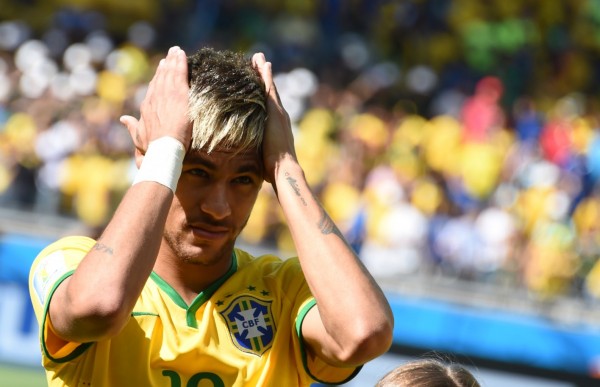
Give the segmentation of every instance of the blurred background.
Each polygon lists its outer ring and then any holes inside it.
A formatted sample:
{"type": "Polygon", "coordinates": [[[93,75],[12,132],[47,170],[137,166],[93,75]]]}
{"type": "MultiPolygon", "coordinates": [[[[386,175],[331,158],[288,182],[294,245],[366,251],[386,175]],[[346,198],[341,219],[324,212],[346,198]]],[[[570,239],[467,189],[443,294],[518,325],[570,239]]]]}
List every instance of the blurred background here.
{"type": "MultiPolygon", "coordinates": [[[[395,343],[389,355],[365,367],[363,385],[372,384],[396,364],[435,351],[482,371],[483,385],[493,386],[499,371],[514,386],[533,386],[531,377],[542,378],[541,385],[591,385],[600,372],[600,199],[598,195],[600,172],[600,0],[489,0],[283,0],[0,0],[0,386],[42,385],[36,323],[29,305],[26,280],[31,262],[44,245],[61,236],[76,233],[98,236],[135,176],[131,139],[117,118],[123,114],[139,115],[139,106],[156,65],[172,44],[189,52],[205,45],[248,53],[262,51],[273,64],[275,80],[294,127],[298,154],[313,190],[387,294],[396,315],[395,343]]],[[[264,186],[241,241],[251,252],[276,251],[285,256],[294,256],[293,244],[271,188],[264,186]]]]}

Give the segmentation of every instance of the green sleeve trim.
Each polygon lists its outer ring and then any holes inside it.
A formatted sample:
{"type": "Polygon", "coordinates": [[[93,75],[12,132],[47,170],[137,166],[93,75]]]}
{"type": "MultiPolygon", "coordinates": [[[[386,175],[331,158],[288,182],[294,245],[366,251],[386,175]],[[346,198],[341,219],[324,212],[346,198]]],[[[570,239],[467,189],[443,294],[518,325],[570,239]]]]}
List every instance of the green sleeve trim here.
{"type": "Polygon", "coordinates": [[[302,324],[306,316],[310,309],[316,305],[316,301],[317,300],[313,299],[307,303],[299,312],[298,316],[296,320],[296,332],[298,336],[301,340],[300,339],[300,344],[304,350],[304,346],[302,338],[303,338],[302,333],[302,324]]]}
{"type": "Polygon", "coordinates": [[[58,287],[65,279],[69,277],[73,274],[75,270],[71,270],[60,277],[53,286],[48,296],[48,299],[44,307],[44,312],[42,322],[40,329],[41,341],[43,350],[46,357],[53,361],[57,363],[63,363],[68,362],[76,358],[86,351],[94,342],[83,343],[76,348],[73,352],[66,356],[62,358],[54,358],[49,352],[46,346],[45,335],[46,319],[48,318],[50,301],[54,293],[58,287]]]}
{"type": "MultiPolygon", "coordinates": [[[[308,313],[316,304],[316,300],[312,299],[301,309],[296,320],[296,331],[299,338],[300,346],[301,350],[302,360],[305,372],[313,379],[317,382],[323,384],[330,385],[333,383],[331,382],[321,380],[311,373],[308,364],[308,358],[307,349],[305,345],[302,333],[302,325],[305,318],[308,313]]],[[[358,374],[362,368],[362,366],[358,366],[347,378],[342,381],[336,382],[332,384],[343,384],[348,382],[354,378],[358,374]]]]}

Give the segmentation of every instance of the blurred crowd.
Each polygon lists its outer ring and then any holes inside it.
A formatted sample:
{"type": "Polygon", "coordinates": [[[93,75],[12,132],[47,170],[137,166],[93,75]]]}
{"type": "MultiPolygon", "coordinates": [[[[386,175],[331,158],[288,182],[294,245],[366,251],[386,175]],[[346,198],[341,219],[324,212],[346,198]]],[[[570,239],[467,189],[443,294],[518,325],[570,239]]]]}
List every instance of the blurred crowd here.
{"type": "MultiPolygon", "coordinates": [[[[298,155],[313,189],[369,269],[378,277],[400,277],[417,273],[429,273],[523,289],[536,299],[549,300],[560,295],[597,301],[600,297],[600,120],[597,95],[600,42],[600,2],[592,0],[570,1],[368,1],[179,1],[175,20],[159,23],[160,9],[145,9],[145,20],[120,19],[120,29],[103,13],[82,8],[53,8],[46,23],[16,19],[0,20],[0,206],[77,217],[91,228],[101,231],[136,174],[129,135],[118,119],[121,114],[136,115],[157,61],[170,43],[191,50],[203,44],[265,54],[273,61],[278,87],[294,126],[298,155]]],[[[248,242],[270,244],[293,254],[293,245],[272,190],[265,185],[242,237],[248,242]]],[[[117,12],[120,2],[91,1],[117,12]]],[[[145,1],[123,2],[134,8],[145,1]]]]}

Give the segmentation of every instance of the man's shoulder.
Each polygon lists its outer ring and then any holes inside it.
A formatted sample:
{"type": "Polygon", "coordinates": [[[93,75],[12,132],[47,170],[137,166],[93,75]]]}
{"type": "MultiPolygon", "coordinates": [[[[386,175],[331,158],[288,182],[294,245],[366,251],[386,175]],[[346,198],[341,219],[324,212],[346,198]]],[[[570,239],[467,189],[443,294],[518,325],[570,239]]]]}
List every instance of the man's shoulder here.
{"type": "Polygon", "coordinates": [[[36,257],[30,269],[29,278],[30,294],[35,305],[43,306],[52,288],[64,277],[70,275],[85,255],[94,245],[95,241],[91,238],[79,236],[68,236],[60,239],[52,243],[43,249],[36,257]]]}
{"type": "Polygon", "coordinates": [[[283,258],[273,254],[263,254],[256,257],[244,250],[236,249],[235,253],[237,261],[237,269],[234,275],[227,282],[227,286],[223,288],[228,290],[242,284],[252,293],[255,290],[259,291],[260,286],[264,286],[264,290],[271,296],[276,297],[288,297],[298,292],[306,286],[306,281],[297,257],[283,258]]]}
{"type": "Polygon", "coordinates": [[[32,272],[36,267],[55,261],[63,261],[65,265],[71,268],[79,262],[96,243],[94,239],[84,236],[68,236],[57,240],[47,246],[39,252],[32,265],[32,272]]]}
{"type": "Polygon", "coordinates": [[[96,241],[90,237],[84,236],[72,235],[74,236],[66,236],[59,239],[50,244],[45,248],[44,248],[40,254],[41,255],[46,252],[58,250],[73,250],[71,249],[80,250],[84,250],[88,251],[92,247],[93,247],[96,241]]]}

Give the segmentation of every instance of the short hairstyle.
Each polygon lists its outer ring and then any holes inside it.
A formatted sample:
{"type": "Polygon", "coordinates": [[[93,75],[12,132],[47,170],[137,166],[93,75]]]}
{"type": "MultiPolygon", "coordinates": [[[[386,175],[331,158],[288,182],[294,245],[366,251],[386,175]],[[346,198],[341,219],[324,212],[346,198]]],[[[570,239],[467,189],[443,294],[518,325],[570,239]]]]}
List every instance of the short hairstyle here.
{"type": "Polygon", "coordinates": [[[220,51],[210,48],[202,48],[188,58],[188,73],[190,85],[189,116],[193,129],[191,149],[211,152],[215,147],[234,148],[238,150],[260,149],[267,118],[265,85],[259,73],[252,65],[251,60],[240,53],[229,51],[220,51]]]}
{"type": "Polygon", "coordinates": [[[384,376],[376,385],[376,387],[480,387],[480,385],[474,376],[465,368],[459,364],[451,363],[447,363],[432,358],[413,361],[402,365],[396,368],[384,376]]]}

